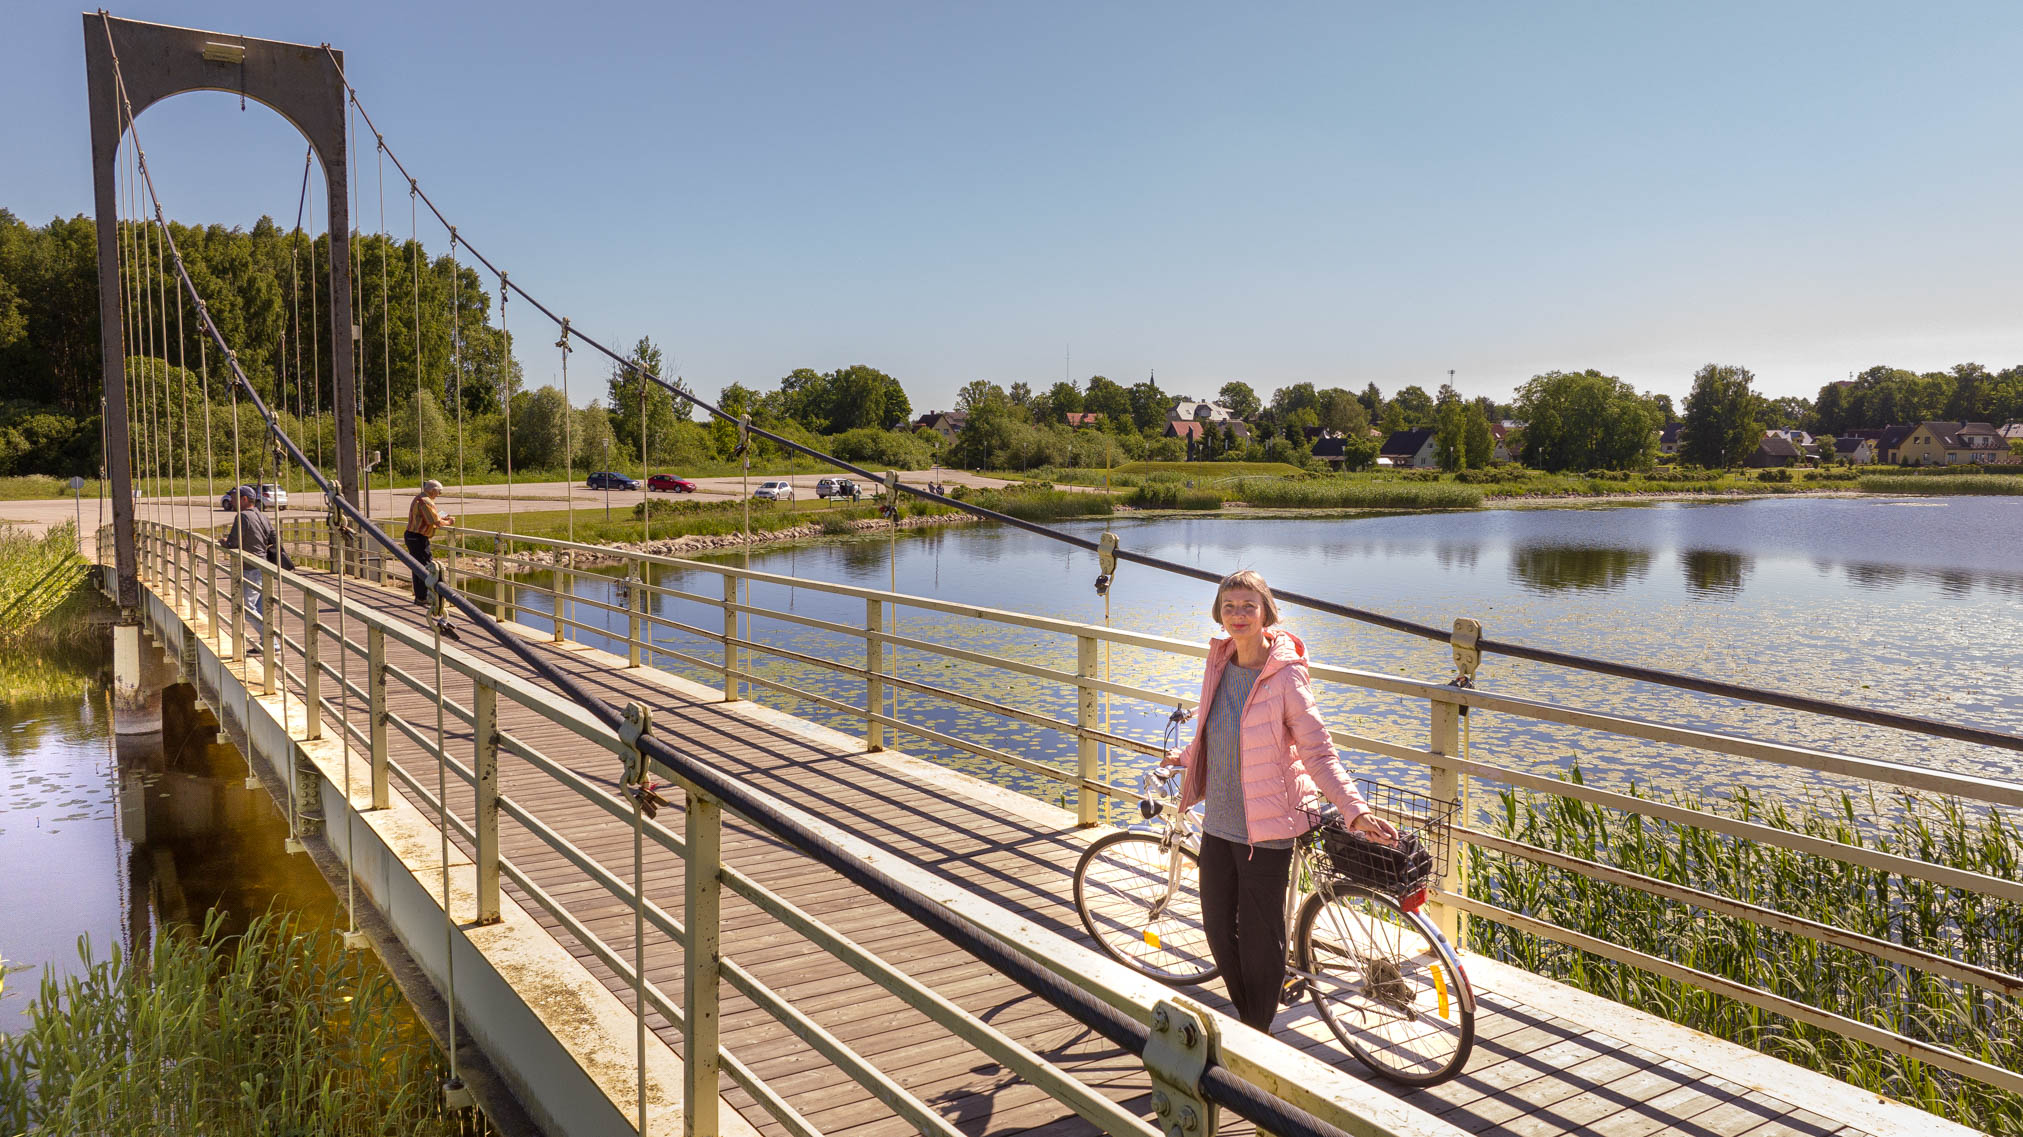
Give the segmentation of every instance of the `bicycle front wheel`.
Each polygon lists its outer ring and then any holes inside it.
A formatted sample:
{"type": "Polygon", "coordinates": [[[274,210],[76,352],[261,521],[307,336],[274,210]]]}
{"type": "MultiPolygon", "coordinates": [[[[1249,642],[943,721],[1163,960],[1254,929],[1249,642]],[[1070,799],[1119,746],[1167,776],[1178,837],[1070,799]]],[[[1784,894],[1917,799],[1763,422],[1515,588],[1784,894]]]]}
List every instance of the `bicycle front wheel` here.
{"type": "Polygon", "coordinates": [[[1320,1017],[1354,1057],[1379,1075],[1410,1085],[1434,1085],[1460,1073],[1474,1042],[1474,997],[1454,952],[1421,913],[1404,911],[1387,897],[1350,886],[1325,886],[1304,902],[1297,924],[1297,959],[1320,1017]]]}
{"type": "Polygon", "coordinates": [[[1219,974],[1209,952],[1200,909],[1198,864],[1195,854],[1176,841],[1169,845],[1142,833],[1115,833],[1097,840],[1084,853],[1073,875],[1076,907],[1086,929],[1106,954],[1146,976],[1176,987],[1204,983],[1219,974]]]}

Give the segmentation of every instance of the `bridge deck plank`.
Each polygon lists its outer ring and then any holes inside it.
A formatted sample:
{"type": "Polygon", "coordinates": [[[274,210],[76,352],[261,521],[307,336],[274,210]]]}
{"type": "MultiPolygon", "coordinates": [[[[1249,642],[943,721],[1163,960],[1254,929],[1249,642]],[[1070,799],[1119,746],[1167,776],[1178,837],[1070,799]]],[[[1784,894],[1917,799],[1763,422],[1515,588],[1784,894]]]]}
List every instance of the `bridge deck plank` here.
{"type": "MultiPolygon", "coordinates": [[[[1068,880],[1083,844],[1074,832],[1012,816],[951,789],[910,781],[878,761],[833,749],[732,705],[690,696],[626,669],[608,669],[573,644],[542,649],[605,699],[653,705],[656,732],[760,788],[843,825],[893,855],[954,877],[1045,927],[1081,940],[1068,880]]],[[[1481,991],[1477,1052],[1469,1070],[1446,1085],[1403,1095],[1471,1132],[1544,1136],[1571,1131],[1637,1137],[1839,1133],[1835,1123],[1488,991],[1481,991]]],[[[969,1133],[1087,1134],[1093,1128],[840,962],[811,948],[748,902],[725,893],[723,951],[969,1133]]],[[[1072,1020],[939,938],[898,918],[847,881],[727,814],[724,860],[1131,1108],[1145,1110],[1149,1088],[1137,1058],[1091,1036],[1072,1020]]],[[[886,1137],[912,1128],[728,984],[723,992],[722,1039],[827,1134],[886,1137]]],[[[631,876],[632,828],[517,756],[501,753],[502,792],[626,881],[631,876]]],[[[626,959],[633,952],[631,910],[509,816],[500,825],[505,856],[626,959]]],[[[501,697],[500,728],[599,786],[614,786],[617,759],[501,697]]],[[[1284,1040],[1353,1072],[1361,1071],[1305,1005],[1283,1012],[1275,1029],[1284,1040]]],[[[649,842],[643,872],[649,897],[678,921],[683,916],[680,860],[649,842]]],[[[632,989],[510,881],[506,890],[629,1006],[632,989]]],[[[647,977],[677,999],[681,981],[681,949],[648,926],[647,977]]],[[[434,700],[395,682],[388,689],[389,710],[434,734],[434,700]]],[[[348,595],[374,609],[418,625],[417,612],[401,593],[353,585],[348,595]]],[[[434,773],[419,746],[390,728],[394,757],[434,792],[434,773]]],[[[484,637],[466,633],[460,648],[510,672],[526,672],[516,657],[484,637]]],[[[785,1131],[726,1078],[725,1098],[768,1135],[785,1131]]],[[[427,656],[388,641],[388,661],[420,677],[433,675],[427,656]]],[[[461,759],[472,753],[470,729],[451,715],[445,745],[461,759]]],[[[468,820],[474,808],[474,789],[452,777],[449,808],[468,820]]],[[[323,689],[363,726],[366,710],[327,681],[323,689]]],[[[679,1053],[680,1033],[650,1014],[658,1034],[679,1053]]],[[[1220,986],[1191,993],[1227,1010],[1220,986]]],[[[660,817],[677,833],[684,827],[679,803],[660,817]]],[[[1229,1116],[1222,1132],[1249,1133],[1249,1127],[1229,1116]]],[[[470,693],[453,682],[450,697],[468,706],[470,693]]],[[[325,636],[325,659],[337,659],[335,638],[325,636]]]]}

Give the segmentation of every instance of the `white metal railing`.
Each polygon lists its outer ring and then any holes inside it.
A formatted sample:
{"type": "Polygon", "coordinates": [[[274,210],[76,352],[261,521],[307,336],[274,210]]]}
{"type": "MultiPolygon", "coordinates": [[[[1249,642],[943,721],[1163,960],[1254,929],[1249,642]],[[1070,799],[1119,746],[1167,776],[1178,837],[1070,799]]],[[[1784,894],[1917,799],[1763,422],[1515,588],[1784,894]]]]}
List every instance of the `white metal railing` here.
{"type": "MultiPolygon", "coordinates": [[[[1100,746],[1158,756],[1158,744],[1105,729],[1094,696],[1111,695],[1157,707],[1193,706],[1192,696],[1103,679],[1095,666],[1101,645],[1111,645],[1194,659],[1205,657],[1204,644],[1087,623],[686,559],[489,531],[456,530],[442,546],[453,584],[484,582],[504,614],[520,607],[523,593],[548,597],[553,638],[589,634],[623,645],[629,667],[661,658],[722,675],[725,699],[740,698],[745,686],[769,690],[863,721],[866,748],[879,749],[893,730],[1060,782],[1075,791],[1082,824],[1100,821],[1104,796],[1124,792],[1101,780],[1100,746]],[[885,689],[895,688],[1058,732],[1076,743],[1076,765],[1064,769],[879,710],[885,689]],[[902,608],[1052,634],[1075,644],[1076,670],[1070,672],[889,631],[889,613],[902,608]],[[945,688],[899,675],[886,666],[886,647],[923,653],[1059,685],[1076,695],[1073,721],[1014,706],[987,694],[945,688]],[[738,630],[739,615],[759,616],[858,640],[864,653],[862,665],[762,641],[738,630]],[[861,626],[751,604],[737,590],[754,583],[863,600],[866,614],[861,626]],[[864,683],[864,706],[793,686],[754,670],[746,660],[754,653],[824,670],[864,683]],[[627,605],[620,607],[579,594],[578,578],[615,563],[623,568],[627,605]],[[654,596],[712,606],[724,613],[721,634],[655,612],[654,596]],[[650,582],[651,568],[720,577],[721,590],[688,591],[650,582]],[[715,645],[710,657],[668,647],[656,629],[715,645]],[[571,617],[577,607],[625,616],[624,631],[571,617]]],[[[1994,901],[2023,905],[2023,882],[1472,759],[1463,748],[1463,717],[1479,711],[1621,739],[1634,739],[2008,809],[2023,807],[2023,783],[1883,760],[1387,674],[1317,664],[1310,671],[1316,684],[1400,696],[1426,703],[1428,727],[1424,747],[1343,730],[1330,731],[1335,744],[1423,767],[1434,796],[1465,799],[1473,782],[1551,795],[1935,884],[1994,901]]],[[[1722,896],[1464,826],[1430,907],[1450,941],[1463,945],[1470,915],[1721,995],[2009,1092],[2023,1093],[2022,1072],[1503,907],[1469,893],[1467,847],[1552,866],[1761,927],[1791,933],[1969,986],[2011,1002],[2023,997],[2023,977],[1779,911],[1773,906],[1722,896]]]]}
{"type": "MultiPolygon", "coordinates": [[[[684,797],[684,834],[641,817],[628,803],[500,723],[502,701],[565,728],[574,740],[609,755],[615,768],[633,752],[625,740],[578,706],[451,646],[438,650],[432,634],[339,594],[331,578],[261,565],[269,637],[282,628],[282,645],[246,669],[244,611],[233,599],[240,560],[207,535],[142,521],[136,526],[143,579],[187,625],[209,640],[220,659],[239,663],[249,692],[302,700],[311,738],[332,725],[369,765],[369,807],[385,808],[395,787],[452,833],[477,866],[473,917],[479,924],[500,919],[502,881],[510,881],[683,1034],[686,1132],[714,1133],[719,1074],[727,1076],[793,1135],[814,1137],[819,1131],[741,1057],[724,1049],[716,1029],[719,986],[729,984],[920,1131],[955,1137],[956,1128],[872,1061],[830,1033],[732,956],[720,956],[720,892],[728,889],[924,1015],[955,1039],[1003,1065],[1106,1133],[1150,1137],[1160,1130],[993,1025],[959,1007],[721,858],[722,803],[668,770],[684,797]],[[576,845],[500,784],[498,754],[508,752],[684,862],[685,904],[681,921],[651,901],[625,873],[576,845]],[[572,904],[557,898],[499,846],[500,815],[509,818],[683,951],[683,991],[663,991],[622,949],[597,936],[572,904]],[[387,693],[398,685],[420,694],[476,738],[469,755],[451,753],[434,722],[417,722],[392,711],[387,693]],[[401,645],[439,661],[443,685],[389,663],[388,646],[401,645]],[[474,794],[475,809],[462,816],[429,781],[445,775],[474,794]],[[396,754],[404,747],[422,760],[413,768],[396,754]],[[353,704],[366,708],[366,724],[354,724],[353,704]]],[[[1225,1041],[1219,1059],[1226,1069],[1339,1129],[1362,1134],[1446,1134],[1451,1128],[1276,1040],[1237,1032],[1225,1041]]],[[[831,842],[927,895],[1110,1004],[1148,1023],[1161,996],[1156,987],[1081,946],[1048,934],[934,874],[901,865],[846,832],[809,817],[831,842]]],[[[766,650],[764,645],[725,635],[728,649],[766,650]]],[[[303,535],[292,521],[285,526],[291,546],[303,535]]],[[[764,681],[729,666],[733,680],[764,681]]]]}

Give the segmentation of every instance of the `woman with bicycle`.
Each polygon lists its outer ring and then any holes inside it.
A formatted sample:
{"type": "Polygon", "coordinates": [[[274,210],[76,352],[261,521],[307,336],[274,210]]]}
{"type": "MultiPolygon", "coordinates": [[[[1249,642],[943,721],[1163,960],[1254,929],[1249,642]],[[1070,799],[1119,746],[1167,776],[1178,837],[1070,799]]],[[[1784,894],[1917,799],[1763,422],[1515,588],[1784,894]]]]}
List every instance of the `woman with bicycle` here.
{"type": "Polygon", "coordinates": [[[1202,920],[1211,955],[1223,976],[1238,1019],[1268,1033],[1281,999],[1287,960],[1286,896],[1294,843],[1313,825],[1305,804],[1318,794],[1333,804],[1351,829],[1389,842],[1398,836],[1393,826],[1373,813],[1342,766],[1312,696],[1304,643],[1283,627],[1271,590],[1260,574],[1245,569],[1220,581],[1210,613],[1226,634],[1210,641],[1194,740],[1168,755],[1168,765],[1185,770],[1179,805],[1182,810],[1204,802],[1199,863],[1202,920]]]}

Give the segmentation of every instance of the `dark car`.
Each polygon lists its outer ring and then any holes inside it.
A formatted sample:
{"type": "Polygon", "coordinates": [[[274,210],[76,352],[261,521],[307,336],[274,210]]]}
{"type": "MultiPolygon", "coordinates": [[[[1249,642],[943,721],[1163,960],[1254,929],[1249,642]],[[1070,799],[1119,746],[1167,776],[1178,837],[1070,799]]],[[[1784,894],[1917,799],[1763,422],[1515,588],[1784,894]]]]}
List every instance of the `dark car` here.
{"type": "Polygon", "coordinates": [[[693,481],[668,474],[654,474],[647,481],[648,489],[654,491],[690,493],[696,492],[696,486],[693,481]]]}
{"type": "Polygon", "coordinates": [[[591,473],[586,481],[590,489],[636,490],[640,487],[638,481],[622,474],[607,471],[591,473]]]}

